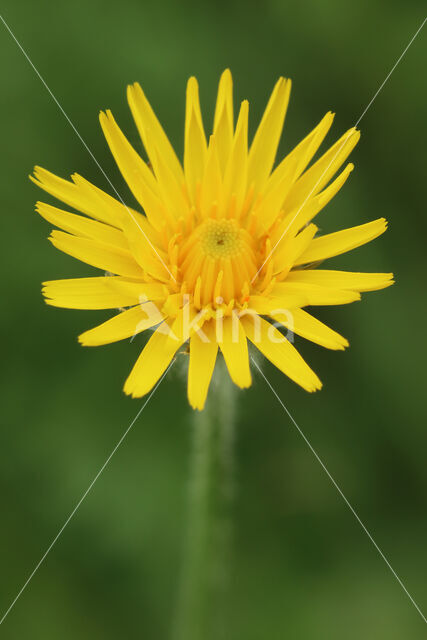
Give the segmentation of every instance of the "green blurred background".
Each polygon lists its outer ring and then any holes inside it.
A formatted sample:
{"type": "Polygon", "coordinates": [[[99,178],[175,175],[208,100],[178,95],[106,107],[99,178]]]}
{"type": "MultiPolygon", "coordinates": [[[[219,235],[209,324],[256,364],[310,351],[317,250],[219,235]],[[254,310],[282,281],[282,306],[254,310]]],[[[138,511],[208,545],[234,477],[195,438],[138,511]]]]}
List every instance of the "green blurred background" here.
{"type": "MultiPolygon", "coordinates": [[[[298,339],[298,346],[325,383],[322,392],[309,396],[266,363],[263,370],[421,608],[427,610],[425,351],[425,119],[427,100],[425,84],[426,34],[422,32],[361,122],[362,140],[353,157],[357,170],[321,218],[322,230],[329,231],[387,216],[391,229],[374,243],[329,263],[336,268],[396,272],[397,285],[352,305],[320,310],[318,315],[350,339],[350,350],[334,353],[298,339]]],[[[103,139],[97,119],[98,110],[110,107],[134,144],[139,144],[125,101],[126,83],[140,81],[178,150],[182,151],[185,81],[190,74],[198,75],[206,122],[211,120],[218,77],[227,65],[233,70],[236,100],[250,99],[253,131],[275,79],[283,74],[294,81],[281,152],[287,152],[330,108],[338,114],[328,143],[354,124],[423,19],[422,2],[321,2],[289,3],[278,0],[204,3],[193,0],[147,2],[100,0],[53,3],[5,0],[2,10],[4,18],[120,193],[127,194],[103,139]]],[[[79,347],[75,336],[106,318],[109,312],[68,311],[46,307],[40,296],[41,280],[90,275],[94,270],[54,250],[46,240],[50,227],[33,212],[35,200],[45,198],[26,178],[35,163],[66,177],[75,170],[109,191],[106,181],[6,30],[0,24],[1,92],[3,308],[0,455],[0,564],[0,610],[1,616],[142,404],[123,396],[121,387],[142,342],[125,342],[92,350],[79,347]]],[[[294,639],[338,640],[424,638],[425,624],[262,379],[255,374],[253,388],[239,394],[234,556],[229,640],[294,639]]],[[[172,370],[0,629],[3,638],[146,638],[157,640],[170,638],[185,522],[192,413],[186,403],[182,365],[172,370]]]]}

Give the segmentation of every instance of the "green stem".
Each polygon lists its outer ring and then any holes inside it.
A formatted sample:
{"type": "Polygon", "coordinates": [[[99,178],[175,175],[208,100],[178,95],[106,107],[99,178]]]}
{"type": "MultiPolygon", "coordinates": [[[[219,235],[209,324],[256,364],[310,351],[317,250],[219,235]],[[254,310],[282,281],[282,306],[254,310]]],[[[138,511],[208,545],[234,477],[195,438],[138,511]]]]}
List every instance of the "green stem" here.
{"type": "Polygon", "coordinates": [[[234,465],[233,460],[234,438],[234,386],[230,381],[223,361],[218,361],[206,408],[201,412],[195,412],[193,424],[193,447],[190,476],[188,520],[182,577],[173,640],[220,640],[227,636],[227,607],[230,582],[229,571],[231,559],[231,542],[232,534],[231,511],[234,488],[234,465]]]}

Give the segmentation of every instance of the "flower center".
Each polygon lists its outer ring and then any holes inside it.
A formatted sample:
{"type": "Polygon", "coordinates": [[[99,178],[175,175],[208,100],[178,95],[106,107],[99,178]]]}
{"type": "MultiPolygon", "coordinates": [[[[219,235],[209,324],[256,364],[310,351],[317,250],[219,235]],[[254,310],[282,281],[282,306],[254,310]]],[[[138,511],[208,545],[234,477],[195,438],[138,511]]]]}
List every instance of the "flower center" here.
{"type": "Polygon", "coordinates": [[[241,227],[235,219],[218,219],[210,218],[200,224],[183,244],[180,253],[179,262],[181,281],[185,282],[189,293],[194,295],[195,304],[202,306],[215,303],[219,296],[227,303],[233,300],[238,301],[247,294],[251,281],[257,270],[257,263],[254,248],[254,242],[247,230],[241,227]]]}
{"type": "Polygon", "coordinates": [[[238,255],[244,248],[244,242],[239,231],[238,226],[234,220],[219,220],[209,219],[201,226],[203,227],[200,231],[200,246],[206,255],[216,259],[222,258],[226,258],[238,255]]]}

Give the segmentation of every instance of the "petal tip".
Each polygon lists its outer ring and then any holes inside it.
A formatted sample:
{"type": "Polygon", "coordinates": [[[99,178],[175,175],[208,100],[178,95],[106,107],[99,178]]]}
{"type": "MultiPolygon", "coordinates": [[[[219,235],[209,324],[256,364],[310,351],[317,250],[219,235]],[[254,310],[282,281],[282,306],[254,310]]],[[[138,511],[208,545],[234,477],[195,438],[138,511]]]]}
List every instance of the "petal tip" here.
{"type": "Polygon", "coordinates": [[[206,403],[206,401],[195,401],[189,398],[188,399],[189,403],[192,409],[199,412],[203,411],[206,403]]]}
{"type": "Polygon", "coordinates": [[[323,384],[320,379],[316,377],[316,379],[308,390],[311,393],[322,390],[323,384]]]}
{"type": "Polygon", "coordinates": [[[89,346],[97,346],[89,340],[86,337],[89,332],[85,332],[81,334],[77,337],[77,339],[78,343],[82,346],[88,347],[89,346]]]}

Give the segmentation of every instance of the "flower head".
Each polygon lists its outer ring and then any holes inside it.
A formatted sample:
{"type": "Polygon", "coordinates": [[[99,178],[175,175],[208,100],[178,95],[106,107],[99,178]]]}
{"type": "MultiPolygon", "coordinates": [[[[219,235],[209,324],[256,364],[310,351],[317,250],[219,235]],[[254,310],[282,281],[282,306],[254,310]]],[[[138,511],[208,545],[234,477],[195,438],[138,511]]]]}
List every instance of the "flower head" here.
{"type": "Polygon", "coordinates": [[[283,372],[309,392],[321,388],[320,381],[278,326],[330,349],[344,349],[349,342],[303,309],[308,306],[345,304],[360,299],[360,292],[384,288],[392,283],[392,274],[342,272],[315,268],[319,262],[365,244],[386,230],[385,218],[319,237],[313,219],[340,189],[354,167],[350,163],[336,175],[358,141],[360,132],[352,128],[307,169],[332,124],[333,114],[328,112],[318,125],[275,167],[275,159],[289,99],[291,81],[282,78],[277,82],[250,147],[248,143],[248,101],[243,101],[234,125],[231,73],[226,69],[220,80],[212,133],[207,139],[200,109],[197,80],[191,77],[187,85],[184,161],[182,165],[138,83],[128,87],[128,102],[149,161],[145,162],[122,133],[110,111],[100,112],[101,127],[119,168],[143,212],[134,210],[75,173],[68,182],[36,166],[33,182],[84,216],[37,202],[37,211],[56,227],[49,239],[56,248],[107,273],[102,276],[45,282],[43,290],[48,305],[82,309],[121,309],[111,319],[79,336],[79,341],[86,346],[102,345],[130,337],[149,328],[154,330],[126,381],[124,391],[137,398],[147,393],[158,381],[181,346],[189,340],[188,397],[193,408],[203,409],[219,347],[232,379],[240,388],[251,385],[248,339],[283,372]]]}

